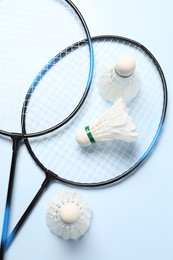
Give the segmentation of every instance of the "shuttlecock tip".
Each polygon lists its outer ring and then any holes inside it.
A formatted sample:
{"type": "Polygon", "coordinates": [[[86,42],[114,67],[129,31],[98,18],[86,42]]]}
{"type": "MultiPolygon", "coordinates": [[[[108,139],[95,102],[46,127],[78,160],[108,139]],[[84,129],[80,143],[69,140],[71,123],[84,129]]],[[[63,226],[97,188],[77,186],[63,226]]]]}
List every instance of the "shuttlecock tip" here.
{"type": "Polygon", "coordinates": [[[77,222],[80,216],[80,211],[79,207],[75,206],[77,205],[71,204],[67,204],[63,206],[60,211],[60,217],[63,222],[67,224],[73,224],[77,222]]]}
{"type": "Polygon", "coordinates": [[[79,145],[80,144],[82,146],[87,146],[91,144],[90,140],[89,139],[85,130],[86,129],[80,129],[76,134],[76,139],[79,145]]]}
{"type": "Polygon", "coordinates": [[[136,63],[133,57],[129,56],[123,56],[117,60],[115,67],[116,70],[119,75],[123,77],[127,77],[131,76],[134,72],[135,71],[136,63]]]}

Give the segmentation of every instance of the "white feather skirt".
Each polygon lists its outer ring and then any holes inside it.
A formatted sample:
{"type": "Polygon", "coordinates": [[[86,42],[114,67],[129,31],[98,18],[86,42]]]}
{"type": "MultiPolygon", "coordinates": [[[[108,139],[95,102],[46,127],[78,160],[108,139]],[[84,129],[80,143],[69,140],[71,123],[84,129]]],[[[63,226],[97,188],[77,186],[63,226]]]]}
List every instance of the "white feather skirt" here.
{"type": "Polygon", "coordinates": [[[62,238],[66,240],[71,239],[77,239],[83,235],[84,235],[87,230],[89,229],[91,221],[92,216],[92,212],[87,201],[83,198],[77,193],[67,191],[54,198],[51,203],[47,210],[46,217],[46,221],[48,226],[53,233],[62,238]]]}
{"type": "Polygon", "coordinates": [[[123,77],[119,75],[118,74],[114,66],[110,66],[102,75],[100,82],[100,86],[99,89],[100,93],[104,99],[113,103],[119,98],[123,98],[125,102],[129,102],[130,101],[138,94],[140,87],[140,82],[138,74],[135,71],[131,76],[127,77],[123,77]]]}

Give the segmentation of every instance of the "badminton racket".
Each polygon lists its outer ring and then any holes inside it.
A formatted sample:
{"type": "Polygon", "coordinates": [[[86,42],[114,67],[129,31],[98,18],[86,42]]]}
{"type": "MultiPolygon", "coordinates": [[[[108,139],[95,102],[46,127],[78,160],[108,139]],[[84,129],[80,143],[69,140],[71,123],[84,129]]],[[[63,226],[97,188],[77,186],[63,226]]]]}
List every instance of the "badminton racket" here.
{"type": "MultiPolygon", "coordinates": [[[[93,55],[92,44],[87,26],[81,14],[74,4],[70,0],[60,1],[33,1],[24,2],[20,0],[14,1],[7,1],[0,3],[1,10],[0,27],[0,31],[3,35],[1,45],[1,52],[0,65],[1,71],[0,122],[0,134],[2,138],[11,138],[13,147],[9,180],[1,239],[1,245],[0,256],[2,260],[4,256],[4,248],[8,230],[16,164],[19,148],[22,141],[26,138],[31,138],[44,135],[53,131],[66,123],[73,118],[83,103],[88,93],[92,77],[93,67],[93,55]],[[20,118],[24,97],[25,99],[25,105],[33,103],[35,107],[29,107],[30,111],[27,115],[33,118],[34,131],[30,131],[26,134],[21,132],[21,127],[20,118]],[[56,56],[47,63],[35,79],[28,92],[27,92],[28,84],[35,72],[51,54],[53,49],[59,52],[64,48],[64,52],[56,56]],[[74,42],[86,38],[83,48],[79,48],[80,44],[67,49],[65,47],[70,45],[74,42]],[[42,86],[38,88],[41,92],[34,90],[41,80],[42,86]],[[42,126],[38,124],[37,120],[42,121],[42,126]],[[74,55],[68,55],[73,50],[74,55]],[[7,54],[3,51],[7,49],[7,54]],[[66,93],[61,90],[66,89],[66,93]],[[54,101],[51,99],[53,94],[54,101]],[[35,98],[35,102],[31,101],[35,98]],[[77,96],[74,95],[78,92],[77,96]]],[[[25,113],[24,108],[22,113],[25,113]]]]}
{"type": "MultiPolygon", "coordinates": [[[[16,235],[31,211],[38,201],[43,192],[48,185],[55,181],[75,186],[92,188],[112,184],[121,181],[139,168],[139,167],[151,153],[156,144],[161,132],[166,113],[167,103],[167,88],[165,78],[162,70],[157,60],[148,49],[141,44],[133,40],[124,37],[116,36],[99,36],[92,39],[93,43],[95,60],[95,71],[91,88],[88,97],[78,113],[70,122],[54,132],[43,137],[31,139],[26,139],[25,142],[29,152],[35,161],[41,168],[45,174],[45,179],[33,200],[8,238],[6,245],[6,250],[10,246],[16,235]],[[111,106],[109,102],[105,101],[99,93],[100,79],[106,68],[122,55],[129,55],[133,56],[136,62],[136,66],[140,79],[140,92],[128,105],[129,114],[133,117],[139,136],[137,141],[130,143],[119,141],[112,141],[96,143],[86,147],[83,147],[78,144],[75,137],[77,131],[95,120],[111,106]]],[[[22,125],[24,134],[34,130],[36,126],[32,124],[33,120],[29,115],[30,108],[36,107],[33,103],[28,102],[24,107],[24,117],[22,114],[22,125]]],[[[34,91],[40,91],[41,89],[39,85],[34,91]]],[[[80,42],[81,46],[85,42],[80,42]]],[[[36,113],[40,112],[36,110],[36,113]]]]}

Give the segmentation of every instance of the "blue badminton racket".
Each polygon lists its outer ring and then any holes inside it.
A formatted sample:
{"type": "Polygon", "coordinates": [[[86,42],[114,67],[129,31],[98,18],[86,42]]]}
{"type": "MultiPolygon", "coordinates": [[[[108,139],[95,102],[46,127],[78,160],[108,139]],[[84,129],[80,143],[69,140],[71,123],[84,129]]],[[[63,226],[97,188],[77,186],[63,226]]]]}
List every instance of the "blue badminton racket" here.
{"type": "Polygon", "coordinates": [[[30,1],[23,3],[19,0],[14,1],[9,1],[0,3],[1,10],[0,27],[0,31],[3,35],[3,39],[1,43],[1,55],[0,60],[1,74],[0,119],[0,132],[1,138],[11,138],[13,146],[9,181],[5,209],[1,240],[0,259],[4,258],[6,240],[7,236],[10,217],[16,164],[20,145],[25,138],[33,138],[45,135],[59,128],[72,119],[82,105],[85,100],[89,90],[93,71],[93,52],[91,38],[86,24],[81,14],[77,8],[70,0],[50,1],[46,0],[42,1],[30,1]],[[21,109],[24,117],[25,110],[22,107],[25,98],[25,105],[30,104],[27,114],[28,119],[32,117],[34,128],[26,134],[21,131],[20,119],[21,109]],[[27,93],[28,84],[35,72],[51,54],[53,49],[59,51],[64,48],[60,55],[57,55],[47,63],[35,79],[27,93]],[[70,45],[75,41],[86,38],[82,49],[80,43],[70,48],[65,49],[65,47],[70,45]],[[67,55],[74,50],[74,55],[67,55]],[[42,85],[36,88],[40,81],[42,85]],[[8,49],[7,54],[2,51],[8,49]],[[77,91],[78,95],[74,96],[77,91]]]}
{"type": "MultiPolygon", "coordinates": [[[[167,88],[165,78],[162,70],[158,62],[151,52],[141,44],[133,40],[123,37],[110,35],[112,36],[100,36],[92,38],[95,60],[95,71],[91,88],[85,103],[80,108],[77,115],[70,122],[59,129],[45,136],[32,139],[26,139],[25,142],[29,152],[35,161],[41,168],[45,174],[45,179],[37,193],[10,235],[7,240],[6,247],[7,250],[45,189],[49,184],[55,181],[74,186],[94,188],[112,184],[123,180],[139,168],[152,152],[160,135],[166,114],[167,102],[167,88]],[[103,99],[99,92],[100,80],[102,75],[106,68],[116,60],[120,55],[132,55],[136,61],[136,66],[140,79],[140,91],[137,97],[132,100],[128,106],[129,112],[136,124],[139,136],[138,140],[132,143],[128,143],[117,140],[92,144],[87,147],[80,146],[76,141],[75,136],[77,131],[91,122],[97,119],[106,110],[110,108],[111,104],[103,99]]],[[[24,135],[38,127],[37,123],[33,125],[33,119],[30,115],[30,110],[36,107],[37,101],[34,105],[34,99],[29,99],[24,104],[22,116],[22,128],[24,135]]],[[[69,57],[75,55],[84,47],[85,41],[81,41],[68,48],[69,57]],[[75,51],[75,46],[81,46],[75,51]]],[[[34,91],[38,93],[39,98],[39,93],[42,89],[42,77],[34,91]]],[[[78,88],[73,96],[64,89],[60,89],[72,98],[78,95],[78,88]]],[[[35,114],[39,113],[39,109],[35,108],[35,114]]]]}

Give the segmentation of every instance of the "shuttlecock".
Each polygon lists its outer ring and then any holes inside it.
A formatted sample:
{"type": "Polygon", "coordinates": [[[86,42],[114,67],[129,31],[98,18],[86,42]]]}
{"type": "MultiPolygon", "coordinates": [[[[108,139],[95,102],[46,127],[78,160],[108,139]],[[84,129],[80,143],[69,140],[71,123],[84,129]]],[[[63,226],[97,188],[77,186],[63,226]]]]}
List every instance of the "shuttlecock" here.
{"type": "Polygon", "coordinates": [[[126,106],[122,99],[123,98],[119,98],[103,116],[97,120],[92,124],[78,131],[76,135],[76,138],[79,144],[85,146],[89,145],[93,143],[98,142],[112,140],[120,140],[124,141],[129,142],[135,141],[137,139],[138,135],[135,131],[136,126],[135,125],[132,120],[132,118],[128,115],[128,111],[126,106]]]}
{"type": "Polygon", "coordinates": [[[47,224],[52,232],[66,240],[71,239],[77,239],[83,235],[85,234],[85,233],[89,228],[91,222],[92,212],[87,201],[83,198],[77,193],[67,191],[54,198],[47,211],[46,216],[46,220],[47,224]]]}
{"type": "Polygon", "coordinates": [[[101,82],[99,90],[103,98],[113,103],[117,98],[122,97],[126,103],[127,102],[128,102],[134,98],[138,93],[140,88],[140,84],[138,75],[135,71],[136,65],[135,59],[130,56],[122,56],[122,57],[118,59],[116,63],[112,65],[102,74],[101,78],[101,82]]]}

